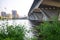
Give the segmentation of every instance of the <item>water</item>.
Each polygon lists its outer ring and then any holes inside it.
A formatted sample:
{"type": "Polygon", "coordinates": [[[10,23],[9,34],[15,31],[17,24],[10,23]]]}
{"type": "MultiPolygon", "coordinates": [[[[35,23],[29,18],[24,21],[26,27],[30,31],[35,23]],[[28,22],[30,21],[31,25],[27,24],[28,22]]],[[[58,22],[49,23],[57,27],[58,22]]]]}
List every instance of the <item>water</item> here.
{"type": "MultiPolygon", "coordinates": [[[[31,30],[32,26],[29,20],[7,20],[9,21],[6,20],[2,21],[4,20],[0,20],[0,25],[4,24],[2,23],[6,24],[6,22],[10,25],[19,25],[17,24],[21,25],[25,25],[24,26],[28,31],[31,30]]],[[[30,31],[28,34],[26,31],[26,37],[27,37],[31,38],[33,35],[34,34],[30,31]]]]}

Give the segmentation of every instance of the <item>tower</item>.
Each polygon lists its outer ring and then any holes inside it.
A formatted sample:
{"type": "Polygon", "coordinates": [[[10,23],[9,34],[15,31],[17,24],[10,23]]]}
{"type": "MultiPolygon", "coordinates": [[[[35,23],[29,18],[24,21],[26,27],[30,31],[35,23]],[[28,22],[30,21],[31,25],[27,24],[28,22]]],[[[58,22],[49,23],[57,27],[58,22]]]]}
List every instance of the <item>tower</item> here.
{"type": "Polygon", "coordinates": [[[1,15],[2,17],[6,17],[6,12],[3,12],[2,10],[1,15]]]}
{"type": "Polygon", "coordinates": [[[13,19],[17,18],[17,11],[16,10],[12,10],[12,18],[15,18],[13,19]]]}

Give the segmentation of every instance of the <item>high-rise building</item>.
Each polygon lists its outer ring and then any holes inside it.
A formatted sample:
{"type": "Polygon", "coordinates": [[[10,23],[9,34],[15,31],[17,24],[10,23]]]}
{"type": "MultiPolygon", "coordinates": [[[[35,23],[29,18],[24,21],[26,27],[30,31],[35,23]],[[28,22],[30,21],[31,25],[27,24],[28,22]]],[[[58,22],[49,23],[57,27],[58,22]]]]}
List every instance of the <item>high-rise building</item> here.
{"type": "Polygon", "coordinates": [[[2,17],[6,17],[6,12],[3,12],[2,10],[1,15],[2,17]]]}
{"type": "Polygon", "coordinates": [[[12,18],[17,18],[17,11],[16,10],[12,10],[12,18]]]}

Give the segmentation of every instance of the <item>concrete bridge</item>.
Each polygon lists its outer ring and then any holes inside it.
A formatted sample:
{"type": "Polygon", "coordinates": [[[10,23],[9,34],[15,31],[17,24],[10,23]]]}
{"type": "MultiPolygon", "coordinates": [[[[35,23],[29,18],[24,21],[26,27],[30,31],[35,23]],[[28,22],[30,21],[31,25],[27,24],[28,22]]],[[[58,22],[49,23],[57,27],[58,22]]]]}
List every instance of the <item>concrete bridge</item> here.
{"type": "Polygon", "coordinates": [[[37,22],[35,23],[39,22],[46,21],[54,21],[52,20],[56,17],[59,17],[60,20],[60,14],[59,16],[60,12],[60,1],[58,0],[34,0],[34,1],[30,10],[28,14],[28,19],[33,23],[37,22]]]}
{"type": "MultiPolygon", "coordinates": [[[[35,26],[40,24],[41,22],[46,21],[54,21],[54,18],[58,17],[59,21],[60,19],[60,0],[34,0],[34,1],[30,10],[28,14],[28,18],[30,21],[33,27],[35,27],[35,26]]],[[[34,32],[36,33],[35,30],[34,32]]]]}

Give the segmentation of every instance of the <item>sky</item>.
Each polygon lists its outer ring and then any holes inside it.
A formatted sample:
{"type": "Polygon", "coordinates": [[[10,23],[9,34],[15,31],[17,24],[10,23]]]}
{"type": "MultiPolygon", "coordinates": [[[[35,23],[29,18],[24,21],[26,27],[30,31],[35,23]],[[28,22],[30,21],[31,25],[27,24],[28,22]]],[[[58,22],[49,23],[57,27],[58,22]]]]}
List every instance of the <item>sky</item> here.
{"type": "Polygon", "coordinates": [[[7,13],[12,13],[12,10],[17,10],[17,14],[18,13],[20,17],[27,16],[30,8],[31,8],[32,4],[34,0],[0,0],[0,12],[3,11],[5,11],[7,13]]]}

